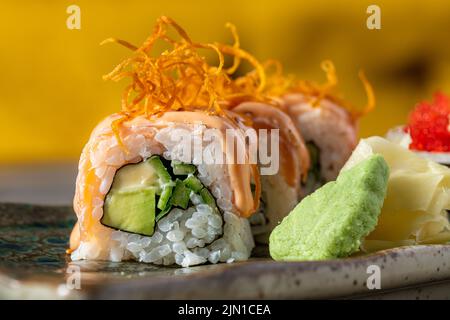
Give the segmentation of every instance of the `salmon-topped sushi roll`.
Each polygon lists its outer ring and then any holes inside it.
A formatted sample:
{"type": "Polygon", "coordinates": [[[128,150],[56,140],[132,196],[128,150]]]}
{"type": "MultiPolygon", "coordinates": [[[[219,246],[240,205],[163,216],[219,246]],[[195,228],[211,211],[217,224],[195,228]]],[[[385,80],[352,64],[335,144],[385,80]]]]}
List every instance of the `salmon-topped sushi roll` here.
{"type": "Polygon", "coordinates": [[[272,163],[265,163],[267,159],[259,159],[260,170],[267,171],[266,175],[261,173],[261,197],[260,206],[256,214],[251,217],[252,230],[258,242],[266,243],[270,233],[277,224],[293,209],[300,199],[300,186],[308,171],[310,161],[308,152],[303,139],[291,118],[279,108],[261,102],[245,102],[236,106],[232,111],[251,119],[252,126],[259,133],[259,139],[264,139],[259,146],[267,146],[272,156],[272,163]],[[272,168],[267,167],[272,164],[272,168]]]}
{"type": "Polygon", "coordinates": [[[297,86],[293,86],[281,99],[282,109],[289,114],[304,139],[310,155],[311,163],[304,189],[304,194],[308,194],[327,182],[335,179],[356,146],[358,139],[358,119],[363,115],[373,109],[375,101],[372,88],[361,71],[360,76],[368,97],[368,104],[364,109],[359,111],[347,102],[332,93],[332,89],[336,86],[337,82],[334,65],[329,61],[324,61],[321,66],[327,74],[328,82],[324,85],[320,85],[309,82],[300,82],[297,86]]]}
{"type": "Polygon", "coordinates": [[[318,106],[313,106],[309,98],[301,94],[291,94],[284,97],[287,110],[299,130],[305,141],[313,162],[311,166],[311,170],[318,170],[315,172],[311,171],[311,178],[317,179],[312,185],[320,185],[328,181],[334,180],[337,176],[340,170],[350,156],[358,141],[357,134],[357,124],[348,111],[331,100],[325,99],[321,100],[318,106]]]}
{"type": "MultiPolygon", "coordinates": [[[[117,261],[131,259],[158,264],[178,264],[184,266],[200,264],[208,261],[212,263],[247,259],[254,245],[247,217],[256,210],[250,183],[257,173],[250,164],[217,164],[208,159],[201,162],[193,156],[189,159],[183,151],[191,148],[187,144],[200,141],[201,135],[211,128],[223,131],[234,128],[230,122],[223,118],[207,115],[202,112],[181,112],[168,112],[154,120],[139,116],[121,123],[118,128],[123,144],[118,143],[111,126],[120,116],[114,115],[107,118],[95,129],[81,156],[74,205],[79,221],[71,238],[72,259],[99,259],[117,261]]],[[[213,149],[212,142],[204,142],[204,150],[213,149]]],[[[202,156],[208,156],[206,150],[202,156]]]]}
{"type": "Polygon", "coordinates": [[[260,181],[257,163],[252,163],[244,130],[255,130],[239,121],[229,105],[235,96],[256,96],[258,83],[252,88],[242,88],[229,77],[230,69],[223,68],[224,54],[230,54],[255,64],[250,55],[236,46],[194,43],[178,25],[167,17],[160,17],[153,33],[140,48],[121,40],[113,40],[133,50],[133,56],[124,61],[105,77],[116,81],[131,76],[132,82],[125,92],[122,101],[122,110],[106,118],[93,131],[81,155],[74,202],[74,207],[78,220],[71,235],[69,251],[73,260],[92,259],[119,261],[133,259],[141,262],[167,265],[176,264],[184,267],[206,263],[241,261],[249,258],[254,245],[249,218],[259,207],[260,193],[260,181]],[[211,49],[219,56],[219,66],[209,65],[197,49],[211,49]],[[173,47],[154,57],[150,52],[156,40],[162,40],[173,47]],[[171,39],[167,33],[168,27],[173,27],[181,39],[171,39]],[[227,141],[229,132],[232,132],[233,141],[227,141]]]}

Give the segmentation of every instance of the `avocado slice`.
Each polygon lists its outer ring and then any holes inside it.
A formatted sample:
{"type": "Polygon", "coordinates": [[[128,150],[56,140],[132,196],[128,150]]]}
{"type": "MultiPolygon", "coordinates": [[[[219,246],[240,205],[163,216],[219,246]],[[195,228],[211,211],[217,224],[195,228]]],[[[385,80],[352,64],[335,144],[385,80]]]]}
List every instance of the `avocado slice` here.
{"type": "Polygon", "coordinates": [[[109,193],[126,190],[144,188],[151,187],[155,188],[157,193],[159,193],[160,186],[160,182],[158,178],[158,175],[155,169],[150,163],[145,162],[141,162],[136,164],[129,164],[122,167],[117,171],[115,176],[109,193]]]}
{"type": "Polygon", "coordinates": [[[171,210],[170,200],[173,188],[175,184],[159,156],[152,156],[148,160],[135,164],[128,164],[121,168],[117,171],[112,185],[105,200],[104,209],[104,214],[101,220],[101,224],[117,229],[125,231],[149,236],[153,234],[155,223],[156,207],[166,213],[171,210]],[[159,200],[156,202],[156,195],[159,195],[159,200]]]}
{"type": "Polygon", "coordinates": [[[101,223],[106,226],[123,231],[149,236],[153,235],[155,224],[155,188],[140,188],[138,189],[112,192],[107,195],[105,202],[103,215],[101,219],[101,223]]]}
{"type": "Polygon", "coordinates": [[[173,206],[185,209],[189,206],[191,192],[199,194],[205,203],[209,205],[218,212],[215,200],[209,191],[195,175],[196,169],[194,165],[173,161],[170,165],[157,154],[140,163],[126,165],[117,171],[111,188],[105,200],[103,217],[101,219],[102,224],[123,231],[149,236],[153,234],[156,223],[169,212],[173,206]],[[171,178],[177,175],[188,175],[184,180],[171,178]]]}

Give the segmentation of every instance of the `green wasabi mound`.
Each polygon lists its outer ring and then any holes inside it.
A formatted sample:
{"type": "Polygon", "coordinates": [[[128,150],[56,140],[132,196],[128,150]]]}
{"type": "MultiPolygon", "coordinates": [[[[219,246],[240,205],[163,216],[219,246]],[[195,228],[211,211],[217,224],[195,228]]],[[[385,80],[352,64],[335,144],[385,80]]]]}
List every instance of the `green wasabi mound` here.
{"type": "Polygon", "coordinates": [[[329,182],[312,194],[304,198],[281,223],[273,231],[270,236],[269,243],[270,254],[273,259],[285,261],[304,260],[320,260],[346,257],[359,249],[362,239],[370,233],[375,227],[385,198],[389,173],[388,165],[381,155],[374,155],[348,170],[341,172],[336,181],[329,182]]]}

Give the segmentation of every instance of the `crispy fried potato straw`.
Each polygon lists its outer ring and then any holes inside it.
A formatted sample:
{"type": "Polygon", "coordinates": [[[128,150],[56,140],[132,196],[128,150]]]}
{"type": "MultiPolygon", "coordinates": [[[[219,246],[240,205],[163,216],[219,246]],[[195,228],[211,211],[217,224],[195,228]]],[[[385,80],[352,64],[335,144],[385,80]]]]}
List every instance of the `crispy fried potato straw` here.
{"type": "MultiPolygon", "coordinates": [[[[120,136],[120,124],[129,119],[139,115],[144,115],[148,117],[157,116],[169,110],[203,110],[208,113],[227,116],[222,110],[229,109],[243,101],[257,101],[277,105],[277,98],[289,92],[300,92],[310,97],[315,105],[319,105],[320,100],[324,98],[339,100],[331,93],[337,84],[336,71],[331,61],[325,60],[321,66],[327,77],[327,83],[321,84],[299,80],[290,75],[283,75],[282,65],[278,61],[270,60],[263,64],[246,51],[240,48],[240,40],[235,26],[229,23],[225,25],[231,32],[234,42],[232,46],[220,43],[206,44],[193,42],[185,31],[175,21],[163,15],[157,21],[152,34],[138,47],[126,41],[112,38],[105,40],[100,44],[117,43],[133,51],[133,55],[120,63],[109,73],[102,77],[106,80],[118,81],[126,77],[132,78],[132,82],[125,90],[122,96],[121,117],[113,123],[112,128],[119,142],[123,146],[120,136]],[[211,50],[217,55],[219,63],[216,67],[208,64],[205,57],[198,52],[205,49],[211,50]],[[254,69],[240,77],[235,75],[242,61],[247,61],[254,69]],[[157,41],[162,41],[171,48],[153,56],[151,52],[157,41]],[[233,63],[229,68],[224,67],[225,55],[233,57],[233,63]],[[168,34],[170,28],[174,29],[178,35],[178,39],[171,38],[168,34]]],[[[362,72],[360,76],[368,96],[368,106],[358,113],[354,107],[341,100],[337,101],[357,118],[373,109],[375,101],[372,88],[362,72]]]]}

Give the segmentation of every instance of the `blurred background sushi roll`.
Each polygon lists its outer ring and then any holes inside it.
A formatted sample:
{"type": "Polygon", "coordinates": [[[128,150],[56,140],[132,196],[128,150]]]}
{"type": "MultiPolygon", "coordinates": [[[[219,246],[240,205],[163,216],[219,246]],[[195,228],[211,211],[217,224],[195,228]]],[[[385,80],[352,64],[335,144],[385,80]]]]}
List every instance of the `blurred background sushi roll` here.
{"type": "MultiPolygon", "coordinates": [[[[302,181],[306,176],[310,162],[309,154],[304,141],[291,118],[279,108],[267,104],[254,102],[244,102],[235,107],[233,111],[243,115],[251,119],[252,127],[259,133],[263,130],[267,130],[267,136],[258,135],[260,140],[264,139],[266,141],[260,141],[258,146],[267,146],[273,156],[277,152],[278,162],[278,168],[271,174],[261,174],[261,198],[260,205],[257,212],[250,219],[254,235],[257,242],[267,243],[269,234],[273,229],[295,206],[298,202],[300,197],[300,186],[302,181]],[[275,134],[274,129],[279,131],[277,131],[278,146],[271,146],[272,135],[275,134]]],[[[261,162],[259,166],[264,166],[261,162]]]]}
{"type": "Polygon", "coordinates": [[[306,182],[304,184],[304,195],[308,194],[327,182],[335,179],[342,167],[350,156],[357,143],[357,127],[356,123],[347,110],[343,107],[328,99],[323,99],[318,102],[317,105],[313,105],[314,98],[308,97],[302,94],[289,94],[284,97],[286,111],[292,118],[294,122],[304,139],[311,159],[311,163],[306,182]]]}

